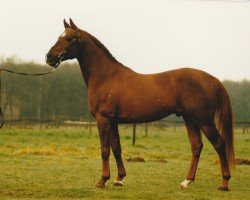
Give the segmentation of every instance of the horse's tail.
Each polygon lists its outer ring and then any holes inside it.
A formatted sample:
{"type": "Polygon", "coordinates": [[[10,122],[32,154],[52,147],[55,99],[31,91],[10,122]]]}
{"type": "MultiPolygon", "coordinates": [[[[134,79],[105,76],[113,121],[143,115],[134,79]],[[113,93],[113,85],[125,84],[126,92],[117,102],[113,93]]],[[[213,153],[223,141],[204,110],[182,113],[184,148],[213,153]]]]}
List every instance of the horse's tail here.
{"type": "Polygon", "coordinates": [[[231,105],[229,97],[227,92],[224,86],[219,82],[218,102],[217,112],[218,120],[218,128],[221,135],[225,141],[225,145],[228,163],[230,168],[234,167],[235,163],[234,148],[233,126],[233,117],[231,105]]]}

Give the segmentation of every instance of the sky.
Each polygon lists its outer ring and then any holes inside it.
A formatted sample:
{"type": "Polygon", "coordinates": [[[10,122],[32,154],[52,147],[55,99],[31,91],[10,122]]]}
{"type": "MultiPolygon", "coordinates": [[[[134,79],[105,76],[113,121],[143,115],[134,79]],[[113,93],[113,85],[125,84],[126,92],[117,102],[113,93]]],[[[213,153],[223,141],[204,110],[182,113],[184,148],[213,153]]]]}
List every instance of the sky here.
{"type": "Polygon", "coordinates": [[[73,0],[69,1],[53,0],[0,0],[0,17],[1,21],[0,36],[0,57],[9,57],[14,55],[25,61],[34,61],[45,65],[45,55],[64,30],[63,19],[72,18],[78,27],[87,31],[99,39],[109,50],[118,61],[140,73],[156,73],[182,67],[191,67],[200,69],[212,74],[222,80],[228,79],[237,80],[250,79],[250,1],[238,0],[225,1],[219,0],[151,0],[73,0]]]}

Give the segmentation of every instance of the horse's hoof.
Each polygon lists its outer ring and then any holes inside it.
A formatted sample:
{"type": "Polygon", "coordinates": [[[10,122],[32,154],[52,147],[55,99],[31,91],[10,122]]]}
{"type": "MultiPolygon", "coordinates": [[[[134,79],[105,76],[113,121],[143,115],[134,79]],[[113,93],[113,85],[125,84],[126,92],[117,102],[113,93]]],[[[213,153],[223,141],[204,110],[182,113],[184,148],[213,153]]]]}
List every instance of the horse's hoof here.
{"type": "Polygon", "coordinates": [[[179,183],[178,188],[182,189],[186,189],[188,187],[184,187],[184,186],[180,184],[179,183]]]}
{"type": "Polygon", "coordinates": [[[104,188],[105,186],[105,184],[101,181],[99,181],[96,185],[96,187],[100,188],[104,188]]]}
{"type": "Polygon", "coordinates": [[[220,186],[218,189],[218,190],[223,191],[229,191],[229,188],[228,187],[220,186]]]}
{"type": "Polygon", "coordinates": [[[184,180],[179,186],[179,188],[187,188],[190,183],[194,181],[191,180],[184,180]]]}
{"type": "Polygon", "coordinates": [[[114,183],[115,186],[123,186],[123,181],[119,181],[115,180],[114,183]]]}

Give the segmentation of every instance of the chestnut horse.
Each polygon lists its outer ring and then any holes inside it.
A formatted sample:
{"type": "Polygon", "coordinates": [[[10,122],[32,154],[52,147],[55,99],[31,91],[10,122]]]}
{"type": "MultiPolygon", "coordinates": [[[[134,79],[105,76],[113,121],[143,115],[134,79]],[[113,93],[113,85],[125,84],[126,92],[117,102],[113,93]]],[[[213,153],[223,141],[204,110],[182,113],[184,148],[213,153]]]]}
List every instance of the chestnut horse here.
{"type": "Polygon", "coordinates": [[[233,130],[233,123],[231,106],[229,97],[223,85],[218,79],[207,73],[202,71],[190,68],[185,68],[154,74],[145,75],[137,73],[120,63],[115,59],[104,45],[93,36],[85,31],[78,28],[70,18],[70,25],[64,20],[65,32],[59,36],[57,43],[50,50],[46,56],[46,62],[53,67],[57,67],[62,61],[77,58],[81,69],[82,75],[88,89],[88,99],[90,112],[96,118],[100,138],[102,163],[102,176],[100,180],[97,184],[98,187],[104,187],[106,182],[110,177],[109,157],[111,148],[117,163],[118,175],[114,183],[116,185],[123,185],[122,179],[127,175],[124,166],[121,154],[121,148],[118,129],[118,123],[139,123],[156,121],[172,114],[183,117],[186,127],[191,146],[192,154],[192,159],[187,178],[179,185],[185,188],[194,180],[200,155],[203,145],[201,137],[201,130],[211,143],[218,154],[220,159],[221,168],[223,180],[219,190],[228,190],[228,182],[230,178],[230,166],[234,165],[233,130]],[[218,118],[218,130],[215,124],[218,118]]]}

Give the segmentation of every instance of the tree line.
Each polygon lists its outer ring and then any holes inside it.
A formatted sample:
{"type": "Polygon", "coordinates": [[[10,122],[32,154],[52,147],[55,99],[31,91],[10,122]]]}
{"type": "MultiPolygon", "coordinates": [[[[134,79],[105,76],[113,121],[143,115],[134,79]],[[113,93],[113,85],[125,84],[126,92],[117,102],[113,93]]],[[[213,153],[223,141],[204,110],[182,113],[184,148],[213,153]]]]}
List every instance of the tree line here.
{"type": "MultiPolygon", "coordinates": [[[[66,63],[61,66],[53,73],[43,76],[22,76],[1,71],[1,103],[3,112],[5,116],[15,119],[41,119],[48,120],[56,117],[67,120],[89,120],[90,116],[88,109],[87,98],[87,89],[84,82],[78,65],[66,63]]],[[[250,120],[250,81],[237,81],[225,80],[223,83],[229,94],[231,100],[235,121],[245,122],[250,120]]],[[[52,68],[32,62],[16,62],[11,59],[5,59],[1,64],[2,67],[18,72],[37,73],[50,71],[52,68]]]]}
{"type": "MultiPolygon", "coordinates": [[[[87,103],[87,90],[83,81],[79,66],[72,64],[65,64],[56,69],[56,71],[50,74],[42,76],[24,76],[1,71],[1,81],[2,85],[1,92],[2,110],[6,117],[25,119],[42,119],[47,120],[55,117],[59,117],[65,119],[78,120],[81,118],[85,119],[89,118],[89,115],[87,103]]],[[[30,62],[31,63],[16,63],[8,60],[1,64],[2,67],[18,72],[33,73],[41,73],[49,71],[53,69],[50,67],[30,62]]]]}

